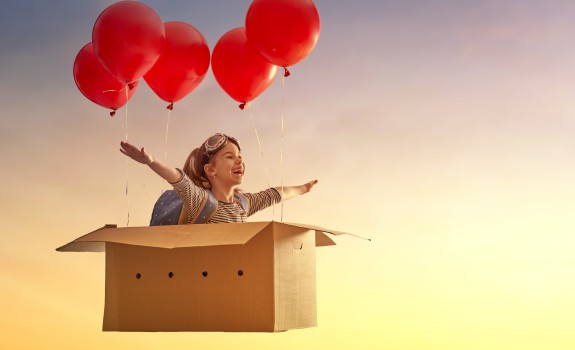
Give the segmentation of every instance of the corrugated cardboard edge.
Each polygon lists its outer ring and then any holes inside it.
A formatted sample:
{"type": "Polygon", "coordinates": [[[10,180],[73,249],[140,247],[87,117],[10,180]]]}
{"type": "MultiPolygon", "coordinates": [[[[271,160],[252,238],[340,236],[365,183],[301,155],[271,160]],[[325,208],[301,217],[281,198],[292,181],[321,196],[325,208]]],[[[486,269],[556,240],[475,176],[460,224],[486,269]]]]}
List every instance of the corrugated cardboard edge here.
{"type": "Polygon", "coordinates": [[[273,227],[274,231],[274,310],[275,314],[274,321],[274,330],[278,331],[313,327],[317,327],[317,303],[316,280],[316,258],[317,236],[325,236],[323,232],[315,231],[311,228],[297,225],[276,223],[273,227]]]}
{"type": "Polygon", "coordinates": [[[114,229],[118,226],[114,224],[105,224],[104,226],[88,233],[60,247],[56,249],[56,251],[63,252],[105,252],[105,241],[89,241],[91,240],[84,241],[84,239],[88,239],[88,237],[93,236],[94,233],[105,229],[114,229]]]}
{"type": "Polygon", "coordinates": [[[294,223],[281,223],[273,221],[266,222],[235,223],[225,224],[175,225],[128,227],[119,228],[115,225],[106,225],[74,240],[56,249],[61,252],[105,252],[105,242],[109,242],[171,249],[180,247],[205,246],[223,244],[245,244],[259,232],[270,225],[283,225],[294,226],[316,231],[316,246],[330,246],[336,244],[327,234],[336,235],[350,234],[313,225],[294,223]]]}

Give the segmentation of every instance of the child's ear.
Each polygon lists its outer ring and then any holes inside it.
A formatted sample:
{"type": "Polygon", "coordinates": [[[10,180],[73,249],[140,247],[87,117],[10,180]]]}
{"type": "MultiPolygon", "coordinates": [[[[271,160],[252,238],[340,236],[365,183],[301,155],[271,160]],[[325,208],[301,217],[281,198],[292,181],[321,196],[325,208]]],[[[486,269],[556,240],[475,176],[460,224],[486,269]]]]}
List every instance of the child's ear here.
{"type": "Polygon", "coordinates": [[[213,165],[209,163],[204,165],[204,170],[205,174],[209,176],[209,177],[213,177],[215,174],[215,170],[213,165]]]}

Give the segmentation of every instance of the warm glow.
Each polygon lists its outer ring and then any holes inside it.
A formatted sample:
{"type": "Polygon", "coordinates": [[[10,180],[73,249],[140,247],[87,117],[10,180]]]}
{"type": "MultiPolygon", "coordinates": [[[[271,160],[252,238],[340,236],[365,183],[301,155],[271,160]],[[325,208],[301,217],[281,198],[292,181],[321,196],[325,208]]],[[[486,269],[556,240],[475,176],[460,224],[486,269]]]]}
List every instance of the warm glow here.
{"type": "MultiPolygon", "coordinates": [[[[319,41],[311,54],[292,68],[282,91],[282,76],[244,111],[220,89],[210,71],[199,87],[169,111],[142,80],[131,102],[111,119],[107,111],[85,99],[73,83],[72,66],[77,51],[90,40],[93,22],[106,5],[102,2],[69,2],[64,9],[56,2],[37,2],[33,7],[15,2],[2,6],[0,78],[1,84],[2,233],[0,278],[1,348],[6,349],[298,349],[483,350],[487,349],[566,350],[575,348],[575,235],[574,137],[575,131],[575,27],[573,2],[477,1],[315,1],[322,23],[319,41]],[[180,168],[189,152],[213,132],[222,132],[239,138],[247,167],[242,189],[255,192],[269,185],[294,184],[320,179],[312,193],[256,215],[252,221],[281,220],[319,225],[373,239],[337,237],[337,246],[317,250],[318,327],[275,334],[193,333],[105,333],[101,332],[104,300],[104,254],[92,253],[57,253],[54,248],[107,224],[146,225],[156,197],[169,186],[141,165],[126,161],[119,151],[119,142],[125,138],[180,168]],[[260,151],[249,112],[253,114],[262,146],[260,151]],[[284,143],[280,143],[282,113],[284,118],[284,143]]],[[[181,20],[191,23],[205,35],[211,49],[224,32],[241,24],[251,1],[168,2],[145,1],[166,20],[181,20]]]]}

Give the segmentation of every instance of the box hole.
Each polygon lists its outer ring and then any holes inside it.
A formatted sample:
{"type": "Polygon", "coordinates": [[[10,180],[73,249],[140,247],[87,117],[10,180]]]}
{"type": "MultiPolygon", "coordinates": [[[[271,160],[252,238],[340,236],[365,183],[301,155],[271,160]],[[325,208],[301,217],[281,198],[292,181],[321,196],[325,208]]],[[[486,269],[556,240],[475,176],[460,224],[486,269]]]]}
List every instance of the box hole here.
{"type": "Polygon", "coordinates": [[[240,277],[244,275],[244,271],[240,269],[239,271],[238,269],[238,276],[240,276],[240,277]]]}
{"type": "Polygon", "coordinates": [[[174,273],[173,272],[169,272],[168,276],[169,278],[173,278],[174,277],[174,273]]]}
{"type": "Polygon", "coordinates": [[[207,277],[208,276],[208,272],[207,271],[203,271],[202,274],[203,277],[207,277]]]}
{"type": "Polygon", "coordinates": [[[296,250],[302,250],[303,248],[303,241],[298,239],[294,239],[292,243],[293,243],[293,249],[296,250]]]}
{"type": "Polygon", "coordinates": [[[139,273],[136,274],[136,279],[140,279],[141,278],[141,274],[139,273]]]}

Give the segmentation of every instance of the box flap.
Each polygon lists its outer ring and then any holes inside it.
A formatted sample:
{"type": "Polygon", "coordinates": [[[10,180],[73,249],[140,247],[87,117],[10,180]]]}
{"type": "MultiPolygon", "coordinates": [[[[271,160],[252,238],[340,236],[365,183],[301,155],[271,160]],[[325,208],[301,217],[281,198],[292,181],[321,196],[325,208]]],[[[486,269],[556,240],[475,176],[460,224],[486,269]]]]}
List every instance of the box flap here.
{"type": "Polygon", "coordinates": [[[334,236],[343,235],[348,235],[352,236],[366,240],[371,241],[371,239],[366,238],[349,233],[324,228],[319,226],[306,224],[294,223],[285,223],[285,224],[298,227],[305,228],[311,230],[316,230],[316,247],[323,246],[328,246],[337,244],[326,234],[336,235],[334,236]]]}
{"type": "Polygon", "coordinates": [[[105,251],[104,242],[110,242],[134,245],[173,249],[171,248],[239,244],[244,244],[271,223],[268,222],[250,223],[199,224],[191,225],[174,225],[131,227],[118,228],[114,225],[108,225],[82,236],[67,244],[56,249],[57,251],[94,252],[105,251]]]}
{"type": "Polygon", "coordinates": [[[57,249],[57,251],[94,252],[101,252],[105,250],[105,242],[110,242],[133,245],[173,249],[173,248],[244,244],[264,229],[271,224],[288,225],[316,231],[316,246],[336,245],[334,241],[324,233],[339,235],[344,233],[311,225],[286,223],[273,222],[259,222],[208,224],[151,226],[117,228],[116,225],[108,225],[87,234],[57,249]]]}

